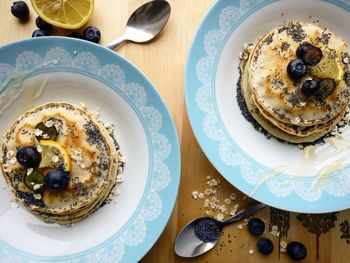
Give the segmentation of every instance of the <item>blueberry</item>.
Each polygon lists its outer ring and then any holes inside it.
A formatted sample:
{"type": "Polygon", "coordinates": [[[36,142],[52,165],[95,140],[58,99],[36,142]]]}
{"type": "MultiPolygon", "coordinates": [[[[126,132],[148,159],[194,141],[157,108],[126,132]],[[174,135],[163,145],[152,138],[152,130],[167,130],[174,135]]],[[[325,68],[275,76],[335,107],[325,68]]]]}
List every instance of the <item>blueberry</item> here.
{"type": "Polygon", "coordinates": [[[260,238],[258,241],[258,249],[262,254],[267,255],[271,254],[273,250],[274,247],[272,241],[270,239],[266,238],[260,238]]]}
{"type": "Polygon", "coordinates": [[[295,59],[290,62],[287,67],[287,72],[289,76],[293,79],[298,79],[306,75],[307,71],[307,67],[301,59],[295,59]]]}
{"type": "Polygon", "coordinates": [[[41,156],[40,154],[35,147],[25,146],[27,147],[22,147],[17,151],[16,156],[18,163],[27,168],[33,168],[38,167],[41,161],[41,156]]]}
{"type": "Polygon", "coordinates": [[[68,173],[60,169],[52,169],[45,177],[45,186],[49,188],[57,191],[61,191],[65,189],[67,187],[68,183],[68,173]]]}
{"type": "Polygon", "coordinates": [[[29,15],[29,9],[27,5],[24,1],[15,1],[11,7],[11,13],[16,17],[22,20],[28,19],[29,15]]]}
{"type": "Polygon", "coordinates": [[[287,248],[287,252],[288,256],[294,260],[300,260],[304,259],[307,255],[307,251],[305,246],[301,243],[295,241],[288,244],[286,250],[287,248]]]}
{"type": "Polygon", "coordinates": [[[336,86],[336,84],[334,80],[330,78],[324,78],[319,81],[320,92],[319,93],[320,96],[327,97],[332,93],[336,86]]]}
{"type": "Polygon", "coordinates": [[[48,32],[52,30],[52,25],[43,20],[42,18],[38,17],[37,16],[35,23],[36,21],[36,26],[40,29],[44,30],[48,32]]]}
{"type": "Polygon", "coordinates": [[[309,50],[309,49],[314,47],[313,45],[307,42],[302,43],[298,48],[297,47],[296,54],[298,58],[303,59],[303,57],[307,50],[309,50]]]}
{"type": "Polygon", "coordinates": [[[93,26],[88,26],[83,32],[83,39],[96,43],[98,43],[99,42],[101,37],[101,33],[99,29],[93,26]]]}
{"type": "Polygon", "coordinates": [[[38,29],[36,30],[32,33],[32,37],[38,37],[49,36],[49,32],[45,30],[38,29]]]}
{"type": "Polygon", "coordinates": [[[319,84],[316,80],[312,79],[307,79],[309,80],[305,80],[302,86],[302,91],[305,95],[309,96],[313,96],[319,93],[320,89],[320,85],[319,84]]]}
{"type": "Polygon", "coordinates": [[[313,47],[309,49],[303,54],[303,56],[302,60],[303,60],[305,64],[312,66],[314,66],[320,62],[323,56],[321,49],[317,47],[313,47]]]}
{"type": "Polygon", "coordinates": [[[69,34],[68,37],[76,38],[81,39],[83,39],[83,36],[78,32],[73,32],[69,34]]]}
{"type": "Polygon", "coordinates": [[[249,232],[253,235],[261,235],[265,230],[265,225],[263,221],[259,218],[253,218],[249,220],[248,224],[248,228],[249,232]]]}

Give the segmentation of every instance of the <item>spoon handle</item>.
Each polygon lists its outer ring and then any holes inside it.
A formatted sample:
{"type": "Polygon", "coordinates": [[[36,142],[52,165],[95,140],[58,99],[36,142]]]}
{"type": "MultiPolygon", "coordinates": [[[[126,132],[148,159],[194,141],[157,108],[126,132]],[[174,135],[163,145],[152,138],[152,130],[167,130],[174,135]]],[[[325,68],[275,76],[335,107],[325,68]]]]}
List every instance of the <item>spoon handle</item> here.
{"type": "Polygon", "coordinates": [[[121,44],[127,40],[123,34],[122,36],[121,36],[109,43],[105,45],[105,47],[110,49],[112,50],[114,49],[121,44]]]}
{"type": "Polygon", "coordinates": [[[253,205],[252,205],[245,209],[244,209],[235,215],[229,218],[222,222],[224,226],[231,224],[246,218],[267,207],[268,206],[262,203],[258,203],[253,205]]]}

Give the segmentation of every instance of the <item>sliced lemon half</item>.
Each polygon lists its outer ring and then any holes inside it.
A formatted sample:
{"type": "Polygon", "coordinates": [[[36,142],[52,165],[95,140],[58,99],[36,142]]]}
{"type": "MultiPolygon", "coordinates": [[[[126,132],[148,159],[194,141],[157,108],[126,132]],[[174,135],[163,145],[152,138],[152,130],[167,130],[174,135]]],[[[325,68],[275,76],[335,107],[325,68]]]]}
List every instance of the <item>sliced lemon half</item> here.
{"type": "Polygon", "coordinates": [[[341,61],[339,59],[336,55],[337,54],[332,54],[329,49],[322,49],[322,52],[323,56],[321,60],[317,65],[310,67],[310,73],[315,76],[319,78],[329,78],[333,79],[337,82],[340,82],[343,78],[344,73],[341,61]]]}
{"type": "Polygon", "coordinates": [[[70,172],[71,170],[71,159],[65,147],[58,143],[54,141],[50,140],[41,140],[40,143],[42,150],[41,154],[42,158],[39,168],[44,168],[49,167],[56,168],[62,165],[65,171],[70,172]]]}
{"type": "Polygon", "coordinates": [[[94,0],[31,0],[32,5],[37,13],[42,19],[48,23],[58,27],[69,29],[76,29],[82,27],[89,19],[92,15],[94,8],[94,0]]]}

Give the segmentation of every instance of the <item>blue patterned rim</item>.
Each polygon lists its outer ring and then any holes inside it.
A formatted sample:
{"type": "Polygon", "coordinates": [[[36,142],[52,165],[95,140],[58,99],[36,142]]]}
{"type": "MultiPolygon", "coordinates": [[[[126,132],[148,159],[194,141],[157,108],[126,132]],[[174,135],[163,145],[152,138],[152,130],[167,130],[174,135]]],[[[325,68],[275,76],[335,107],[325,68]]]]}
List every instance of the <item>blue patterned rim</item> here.
{"type": "Polygon", "coordinates": [[[154,244],[162,232],[170,216],[175,203],[179,184],[180,172],[180,151],[175,127],[169,112],[159,94],[147,78],[132,64],[112,51],[95,44],[80,40],[61,37],[48,37],[19,41],[0,48],[0,92],[6,96],[5,89],[15,80],[28,78],[40,74],[50,72],[72,72],[90,77],[104,83],[117,93],[132,107],[143,126],[150,150],[150,166],[145,191],[137,208],[126,224],[109,238],[103,242],[90,249],[66,256],[48,257],[30,254],[11,246],[4,240],[0,240],[0,255],[3,262],[40,262],[44,261],[67,262],[135,262],[141,259],[154,244]]]}
{"type": "MultiPolygon", "coordinates": [[[[219,0],[209,12],[198,29],[190,51],[186,73],[186,103],[190,121],[195,135],[205,154],[218,171],[232,184],[247,195],[272,206],[291,211],[318,213],[342,210],[349,207],[350,183],[349,167],[329,176],[325,179],[326,183],[321,187],[314,183],[313,178],[297,178],[281,173],[271,178],[271,169],[256,161],[247,154],[236,144],[234,139],[229,134],[224,124],[218,108],[215,93],[216,72],[222,51],[230,37],[245,19],[263,7],[267,7],[277,1],[273,0],[219,0]]],[[[343,1],[333,1],[327,1],[350,12],[350,4],[343,1]]]]}

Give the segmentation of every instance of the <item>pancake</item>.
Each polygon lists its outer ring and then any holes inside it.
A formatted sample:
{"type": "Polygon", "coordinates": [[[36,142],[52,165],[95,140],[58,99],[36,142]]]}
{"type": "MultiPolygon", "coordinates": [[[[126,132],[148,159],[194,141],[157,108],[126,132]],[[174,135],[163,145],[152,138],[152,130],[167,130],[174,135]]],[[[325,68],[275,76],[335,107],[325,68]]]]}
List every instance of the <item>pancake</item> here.
{"type": "Polygon", "coordinates": [[[248,109],[255,120],[272,135],[283,140],[294,143],[303,143],[312,142],[322,137],[334,129],[347,113],[350,96],[349,65],[349,50],[346,43],[342,39],[326,29],[321,29],[318,25],[299,22],[291,22],[268,33],[258,40],[256,44],[247,46],[242,55],[240,65],[240,89],[248,109]],[[290,61],[296,58],[296,50],[300,44],[305,42],[310,43],[321,48],[323,57],[319,64],[323,66],[309,67],[306,76],[297,81],[290,78],[287,72],[287,67],[290,61]],[[304,81],[309,78],[319,78],[320,72],[326,77],[330,75],[337,76],[335,89],[328,97],[322,96],[307,96],[300,89],[304,81]],[[329,67],[324,60],[329,60],[330,52],[333,57],[329,67]],[[333,71],[336,64],[337,71],[333,71]]]}
{"type": "MultiPolygon", "coordinates": [[[[253,93],[261,106],[275,118],[282,122],[293,124],[300,126],[306,126],[328,122],[340,114],[348,104],[350,96],[350,92],[345,80],[346,74],[342,74],[343,78],[339,80],[333,93],[329,96],[325,98],[305,96],[301,91],[300,87],[302,83],[309,75],[299,81],[295,81],[290,78],[287,73],[287,68],[288,64],[292,59],[296,59],[296,50],[302,42],[308,42],[321,48],[325,54],[332,53],[333,58],[338,64],[342,66],[341,70],[347,74],[349,71],[349,66],[342,61],[343,54],[349,54],[349,50],[345,41],[328,30],[321,28],[315,24],[311,24],[296,22],[275,29],[263,37],[259,42],[251,55],[252,59],[249,65],[249,82],[253,93]]],[[[326,54],[323,59],[327,59],[326,54]]]]}
{"type": "MultiPolygon", "coordinates": [[[[0,157],[2,172],[9,187],[19,201],[27,207],[32,213],[45,221],[66,224],[77,222],[86,217],[98,208],[108,196],[117,181],[117,175],[121,170],[123,163],[119,148],[116,142],[99,121],[94,118],[90,113],[79,107],[66,103],[48,103],[27,112],[18,118],[8,131],[5,136],[0,157]],[[67,187],[61,191],[56,191],[44,186],[40,191],[40,199],[37,191],[30,189],[23,182],[29,171],[13,159],[19,147],[28,146],[41,147],[44,141],[39,142],[36,138],[36,127],[38,123],[46,123],[50,121],[56,129],[58,134],[55,143],[63,146],[70,158],[72,163],[67,187]]],[[[39,171],[46,176],[51,168],[39,166],[39,171]]]]}

